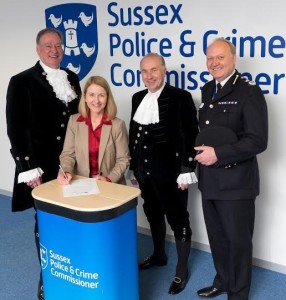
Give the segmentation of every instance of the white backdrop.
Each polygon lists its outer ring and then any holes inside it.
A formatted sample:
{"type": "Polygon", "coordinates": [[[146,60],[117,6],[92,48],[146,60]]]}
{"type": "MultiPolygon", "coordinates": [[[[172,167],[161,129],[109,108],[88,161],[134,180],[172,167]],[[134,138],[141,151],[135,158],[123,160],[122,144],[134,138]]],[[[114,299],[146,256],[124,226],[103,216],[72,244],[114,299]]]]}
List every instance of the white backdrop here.
{"type": "MultiPolygon", "coordinates": [[[[240,72],[251,74],[252,79],[257,79],[266,95],[269,112],[269,145],[267,151],[259,156],[261,175],[261,193],[256,202],[256,224],[254,238],[254,256],[259,264],[286,273],[286,189],[284,171],[286,165],[284,124],[286,107],[285,48],[286,31],[285,20],[286,5],[283,0],[271,1],[246,1],[220,0],[215,3],[211,0],[175,1],[166,0],[162,1],[141,0],[125,1],[94,1],[81,2],[94,5],[97,9],[98,41],[98,54],[94,65],[87,76],[97,74],[105,77],[111,84],[118,105],[119,117],[124,118],[128,127],[132,94],[143,87],[136,77],[142,53],[146,51],[145,47],[135,47],[137,35],[140,46],[152,39],[159,41],[152,44],[151,50],[166,55],[167,69],[178,74],[179,86],[190,90],[198,108],[200,101],[200,88],[203,84],[201,74],[206,71],[204,51],[205,45],[216,37],[229,37],[237,46],[239,57],[237,67],[240,72]],[[164,51],[159,47],[160,43],[165,47],[164,51]],[[121,24],[130,20],[130,25],[121,24]],[[132,82],[133,74],[136,81],[132,82]]],[[[14,164],[9,152],[10,145],[6,133],[5,107],[7,86],[11,76],[35,64],[37,57],[35,49],[35,38],[38,31],[45,27],[45,9],[55,5],[64,4],[68,2],[27,0],[23,2],[12,0],[0,2],[0,20],[2,71],[0,75],[0,142],[1,146],[0,167],[0,190],[9,194],[11,192],[14,172],[14,164]]],[[[190,190],[189,208],[194,241],[199,244],[208,245],[201,207],[201,201],[197,186],[192,186],[190,190]]],[[[138,209],[138,226],[149,228],[142,210],[140,198],[138,209]]],[[[176,84],[175,76],[170,76],[170,84],[176,84]]],[[[79,3],[79,1],[70,1],[67,3],[79,3]]],[[[83,86],[86,77],[80,82],[83,86]]],[[[204,80],[210,79],[204,75],[204,80]]]]}

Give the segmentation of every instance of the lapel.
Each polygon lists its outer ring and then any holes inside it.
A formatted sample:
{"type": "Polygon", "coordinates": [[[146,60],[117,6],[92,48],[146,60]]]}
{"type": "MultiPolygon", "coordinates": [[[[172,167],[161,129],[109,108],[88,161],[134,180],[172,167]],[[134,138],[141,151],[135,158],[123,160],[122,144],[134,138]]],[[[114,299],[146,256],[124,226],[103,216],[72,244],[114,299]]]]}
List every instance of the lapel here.
{"type": "Polygon", "coordinates": [[[99,170],[101,169],[101,165],[103,157],[107,144],[109,137],[111,133],[111,131],[112,125],[107,125],[103,124],[101,134],[99,150],[98,162],[99,170]]]}
{"type": "MultiPolygon", "coordinates": [[[[165,84],[165,86],[162,91],[159,97],[158,98],[158,102],[159,114],[162,113],[162,109],[165,110],[169,102],[168,99],[170,99],[170,92],[169,85],[167,84],[165,84]]],[[[162,117],[163,116],[160,116],[160,121],[162,117]]]]}
{"type": "MultiPolygon", "coordinates": [[[[76,121],[78,125],[78,138],[81,148],[83,148],[83,153],[84,153],[83,157],[81,157],[83,164],[84,165],[89,169],[89,143],[89,135],[88,126],[84,123],[86,122],[77,122],[76,120],[77,118],[75,118],[75,123],[76,121]]],[[[76,116],[78,117],[78,115],[76,116]]]]}
{"type": "Polygon", "coordinates": [[[37,78],[41,78],[42,82],[46,87],[47,88],[51,90],[52,92],[53,90],[53,88],[48,81],[46,77],[46,75],[47,75],[42,67],[39,62],[39,60],[35,65],[34,67],[33,67],[37,74],[37,78]]]}

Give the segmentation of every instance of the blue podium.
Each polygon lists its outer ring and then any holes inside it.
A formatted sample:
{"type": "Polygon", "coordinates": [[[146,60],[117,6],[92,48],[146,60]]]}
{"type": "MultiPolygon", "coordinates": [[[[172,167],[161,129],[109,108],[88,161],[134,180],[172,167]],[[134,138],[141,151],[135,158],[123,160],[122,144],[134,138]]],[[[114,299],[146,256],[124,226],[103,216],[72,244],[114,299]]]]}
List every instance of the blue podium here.
{"type": "Polygon", "coordinates": [[[54,180],[36,187],[32,192],[37,210],[40,238],[41,263],[43,279],[45,300],[77,300],[81,299],[88,300],[139,300],[137,249],[137,225],[136,214],[137,198],[140,194],[140,190],[132,187],[101,181],[97,181],[100,193],[96,195],[90,195],[71,197],[63,197],[62,186],[58,185],[58,181],[54,180]]]}

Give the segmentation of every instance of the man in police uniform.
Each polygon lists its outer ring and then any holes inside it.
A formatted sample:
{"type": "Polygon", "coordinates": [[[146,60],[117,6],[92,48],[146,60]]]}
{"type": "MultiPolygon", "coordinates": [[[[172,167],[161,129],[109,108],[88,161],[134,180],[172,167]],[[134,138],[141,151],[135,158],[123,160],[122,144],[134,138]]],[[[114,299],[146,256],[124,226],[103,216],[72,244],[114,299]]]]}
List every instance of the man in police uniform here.
{"type": "Polygon", "coordinates": [[[198,145],[195,149],[199,152],[195,158],[199,163],[199,188],[202,194],[202,202],[205,221],[210,245],[216,271],[216,275],[211,286],[199,290],[198,295],[205,298],[212,298],[223,293],[228,293],[228,300],[247,300],[250,288],[252,261],[252,238],[254,227],[255,205],[255,199],[259,192],[259,173],[256,155],[262,152],[267,148],[268,132],[268,121],[266,101],[260,88],[254,83],[242,78],[235,68],[236,58],[235,46],[228,41],[220,38],[211,43],[207,50],[207,68],[214,79],[206,84],[202,90],[202,101],[199,111],[199,121],[200,133],[198,137],[198,145]],[[220,84],[217,89],[216,84],[220,84]]]}
{"type": "MultiPolygon", "coordinates": [[[[22,211],[30,208],[34,206],[34,201],[31,194],[33,188],[44,182],[57,178],[59,166],[59,156],[62,150],[64,141],[67,123],[70,115],[77,112],[78,105],[81,92],[79,80],[76,74],[66,69],[60,69],[60,63],[63,57],[62,38],[61,33],[54,29],[47,28],[40,31],[37,36],[36,43],[36,50],[40,59],[35,66],[12,77],[9,84],[7,94],[6,116],[7,120],[7,130],[11,145],[11,153],[14,159],[16,166],[12,199],[12,211],[22,211]]],[[[35,236],[38,253],[39,255],[39,244],[37,222],[35,224],[35,236]]],[[[39,299],[44,299],[40,281],[38,295],[39,299]]]]}
{"type": "Polygon", "coordinates": [[[166,72],[165,62],[162,56],[154,53],[149,53],[141,61],[140,65],[142,80],[147,88],[134,94],[132,100],[132,109],[129,134],[131,159],[130,169],[133,170],[140,187],[144,201],[143,208],[150,225],[154,249],[153,254],[139,264],[139,269],[143,270],[155,266],[162,266],[167,264],[167,257],[165,251],[165,240],[166,232],[165,215],[175,235],[178,259],[175,276],[169,290],[169,294],[176,294],[182,291],[185,287],[188,275],[188,260],[191,244],[191,230],[189,222],[189,214],[187,210],[189,184],[196,182],[196,177],[193,172],[196,164],[194,160],[195,154],[194,145],[198,129],[197,112],[191,94],[184,90],[171,86],[164,81],[166,72]]]}

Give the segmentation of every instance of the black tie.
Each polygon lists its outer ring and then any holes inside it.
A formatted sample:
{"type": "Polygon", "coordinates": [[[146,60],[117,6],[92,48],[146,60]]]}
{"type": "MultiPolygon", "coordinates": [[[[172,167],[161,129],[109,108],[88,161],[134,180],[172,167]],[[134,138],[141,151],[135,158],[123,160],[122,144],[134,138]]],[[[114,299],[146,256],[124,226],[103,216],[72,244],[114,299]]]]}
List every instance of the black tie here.
{"type": "Polygon", "coordinates": [[[217,83],[217,92],[219,92],[219,91],[222,87],[223,86],[219,83],[217,83]]]}

